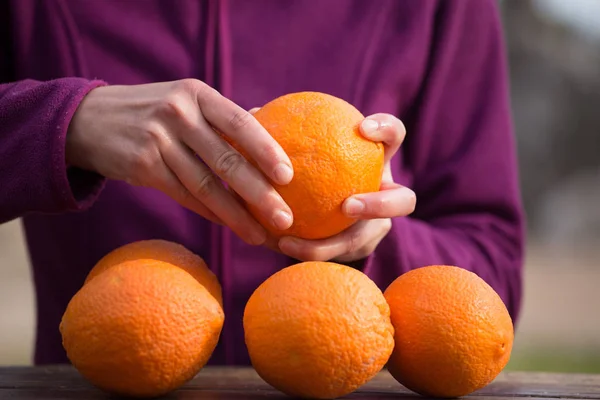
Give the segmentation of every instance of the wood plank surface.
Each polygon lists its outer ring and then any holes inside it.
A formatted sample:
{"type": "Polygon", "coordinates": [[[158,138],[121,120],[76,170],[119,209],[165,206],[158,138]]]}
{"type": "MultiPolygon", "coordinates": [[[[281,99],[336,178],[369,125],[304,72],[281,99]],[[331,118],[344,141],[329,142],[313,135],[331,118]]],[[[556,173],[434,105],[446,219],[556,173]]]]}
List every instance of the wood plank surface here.
{"type": "MultiPolygon", "coordinates": [[[[50,399],[54,400],[87,399],[92,400],[113,398],[89,385],[71,366],[51,366],[49,367],[22,367],[0,368],[0,399],[50,399]]],[[[500,400],[518,397],[526,397],[538,399],[600,399],[600,375],[529,373],[518,373],[512,372],[502,374],[488,386],[468,397],[479,400],[491,399],[500,400]]],[[[191,381],[165,398],[170,399],[250,399],[283,399],[290,398],[271,388],[250,368],[223,368],[207,367],[191,381]]],[[[355,399],[389,399],[406,398],[425,399],[402,387],[386,372],[382,372],[370,382],[346,398],[355,399]]]]}

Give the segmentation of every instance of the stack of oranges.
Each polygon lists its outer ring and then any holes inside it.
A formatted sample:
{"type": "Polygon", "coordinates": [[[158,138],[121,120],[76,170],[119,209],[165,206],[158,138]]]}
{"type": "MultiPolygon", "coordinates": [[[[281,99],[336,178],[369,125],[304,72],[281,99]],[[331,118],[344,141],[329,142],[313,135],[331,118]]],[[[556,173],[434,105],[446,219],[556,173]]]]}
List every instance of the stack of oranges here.
{"type": "MultiPolygon", "coordinates": [[[[418,394],[435,397],[464,396],[489,384],[507,364],[512,349],[514,325],[500,296],[478,275],[455,266],[427,266],[411,270],[396,279],[382,292],[367,275],[350,267],[330,262],[303,262],[283,269],[266,279],[248,299],[243,318],[246,346],[255,370],[271,386],[291,396],[310,398],[336,398],[354,392],[386,367],[397,381],[418,394]]],[[[60,325],[64,348],[71,362],[86,379],[107,392],[125,396],[156,397],[176,389],[196,375],[209,360],[218,342],[225,318],[220,284],[203,259],[181,245],[163,240],[147,240],[127,244],[110,252],[97,263],[67,307],[60,325]]],[[[383,145],[365,140],[357,130],[363,116],[349,104],[332,96],[318,93],[297,93],[274,100],[254,114],[290,156],[296,173],[291,184],[276,188],[294,212],[294,224],[285,232],[274,231],[251,206],[247,207],[273,236],[290,235],[306,238],[324,238],[340,232],[355,223],[341,213],[341,203],[352,194],[377,191],[383,168],[383,145]]]]}
{"type": "Polygon", "coordinates": [[[60,326],[64,347],[70,360],[83,376],[98,387],[121,396],[152,397],[168,393],[195,376],[208,360],[217,344],[224,321],[220,284],[201,258],[178,244],[160,240],[148,240],[133,243],[119,248],[108,254],[91,270],[83,286],[70,301],[64,314],[60,326]]]}

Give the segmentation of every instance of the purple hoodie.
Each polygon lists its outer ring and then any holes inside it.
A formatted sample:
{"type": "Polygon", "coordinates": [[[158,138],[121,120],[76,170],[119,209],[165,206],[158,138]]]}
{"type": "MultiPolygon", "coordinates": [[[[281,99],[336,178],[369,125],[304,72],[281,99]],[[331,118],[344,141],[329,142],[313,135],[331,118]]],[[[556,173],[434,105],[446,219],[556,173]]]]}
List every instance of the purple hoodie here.
{"type": "Polygon", "coordinates": [[[359,265],[382,289],[403,272],[428,264],[454,264],[475,272],[496,288],[516,321],[521,301],[524,227],[508,98],[504,46],[495,0],[420,0],[416,1],[312,0],[141,0],[9,0],[0,6],[0,222],[22,217],[34,275],[37,306],[36,364],[67,362],[57,327],[65,307],[95,263],[108,252],[124,243],[158,237],[181,243],[204,258],[223,283],[226,320],[221,339],[210,364],[248,364],[241,320],[244,306],[251,293],[267,276],[297,261],[262,247],[247,246],[226,228],[216,226],[185,209],[160,192],[104,179],[96,174],[64,166],[65,136],[70,119],[82,98],[95,86],[109,84],[136,84],[193,77],[204,81],[247,110],[286,93],[307,90],[323,91],[348,100],[366,115],[378,112],[394,113],[407,125],[406,141],[391,163],[395,180],[414,189],[418,199],[416,211],[410,217],[393,219],[393,228],[374,253],[359,265]]]}

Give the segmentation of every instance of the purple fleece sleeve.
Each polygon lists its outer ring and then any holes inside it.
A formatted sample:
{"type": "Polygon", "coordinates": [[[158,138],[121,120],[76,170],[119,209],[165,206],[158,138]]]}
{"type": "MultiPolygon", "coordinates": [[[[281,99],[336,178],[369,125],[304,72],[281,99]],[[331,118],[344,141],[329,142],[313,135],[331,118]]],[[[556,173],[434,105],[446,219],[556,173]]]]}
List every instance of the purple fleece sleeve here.
{"type": "Polygon", "coordinates": [[[517,164],[509,104],[503,37],[494,0],[473,0],[469,1],[441,1],[432,43],[429,67],[415,111],[404,119],[407,129],[406,140],[402,148],[402,156],[394,159],[392,168],[395,178],[400,175],[399,162],[405,163],[413,175],[413,188],[417,195],[417,209],[411,217],[394,219],[392,230],[365,264],[363,270],[383,287],[407,270],[431,264],[451,264],[473,271],[483,278],[500,294],[513,318],[517,318],[521,302],[522,264],[524,241],[524,219],[518,182],[517,164]]]}
{"type": "Polygon", "coordinates": [[[104,182],[103,178],[96,174],[75,168],[67,168],[65,160],[65,140],[68,127],[72,116],[85,95],[94,88],[106,84],[101,81],[93,81],[77,78],[63,78],[44,82],[29,80],[0,84],[0,223],[16,218],[31,212],[45,212],[49,213],[82,210],[91,204],[101,189],[104,182]]]}

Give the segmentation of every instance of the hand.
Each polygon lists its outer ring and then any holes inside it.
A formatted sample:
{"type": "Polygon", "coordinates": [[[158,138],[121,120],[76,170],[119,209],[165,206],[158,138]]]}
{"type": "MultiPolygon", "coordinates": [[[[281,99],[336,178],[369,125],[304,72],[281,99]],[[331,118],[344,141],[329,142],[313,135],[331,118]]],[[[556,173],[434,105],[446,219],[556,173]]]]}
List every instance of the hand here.
{"type": "Polygon", "coordinates": [[[412,190],[393,182],[390,164],[390,160],[399,148],[405,137],[405,128],[400,120],[389,114],[375,114],[365,119],[361,125],[361,133],[370,140],[383,142],[385,150],[385,163],[380,192],[354,195],[346,200],[342,206],[344,212],[349,216],[360,220],[341,233],[332,237],[320,240],[306,240],[289,237],[284,237],[279,240],[278,247],[283,253],[300,260],[351,262],[362,259],[370,255],[389,231],[392,225],[391,218],[406,216],[414,211],[416,203],[416,195],[412,190]]]}
{"type": "Polygon", "coordinates": [[[259,245],[266,240],[266,231],[216,178],[222,179],[247,202],[257,207],[278,229],[287,229],[292,223],[292,211],[268,181],[265,175],[280,184],[289,184],[293,175],[291,162],[285,152],[252,115],[221,95],[214,89],[197,80],[187,79],[179,81],[130,86],[107,86],[94,89],[83,100],[70,123],[66,143],[66,160],[69,165],[96,172],[110,179],[121,180],[135,185],[155,188],[162,191],[184,206],[214,222],[227,225],[247,243],[259,245]],[[237,142],[257,163],[262,173],[255,168],[226,142],[215,130],[237,142]]]}

